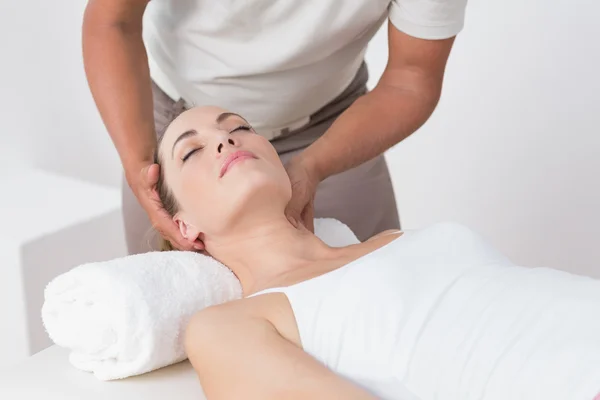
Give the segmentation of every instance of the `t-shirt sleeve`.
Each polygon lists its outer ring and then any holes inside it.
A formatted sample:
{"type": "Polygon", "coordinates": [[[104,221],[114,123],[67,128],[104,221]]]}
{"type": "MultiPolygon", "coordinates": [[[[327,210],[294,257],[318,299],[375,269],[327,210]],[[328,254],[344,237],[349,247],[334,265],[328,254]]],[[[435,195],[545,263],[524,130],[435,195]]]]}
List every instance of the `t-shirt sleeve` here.
{"type": "Polygon", "coordinates": [[[392,0],[389,11],[389,17],[392,24],[399,30],[411,36],[423,39],[444,39],[452,37],[458,34],[464,26],[465,12],[467,0],[392,0]]]}

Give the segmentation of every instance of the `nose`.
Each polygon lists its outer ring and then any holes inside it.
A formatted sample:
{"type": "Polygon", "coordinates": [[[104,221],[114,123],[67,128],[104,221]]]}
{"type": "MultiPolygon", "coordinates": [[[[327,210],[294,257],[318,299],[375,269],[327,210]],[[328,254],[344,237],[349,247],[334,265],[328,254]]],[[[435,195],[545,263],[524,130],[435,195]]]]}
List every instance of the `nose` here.
{"type": "Polygon", "coordinates": [[[230,136],[226,136],[228,137],[223,137],[219,139],[217,146],[217,154],[221,154],[225,148],[225,147],[229,146],[234,147],[238,147],[239,145],[238,141],[232,137],[230,136]]]}

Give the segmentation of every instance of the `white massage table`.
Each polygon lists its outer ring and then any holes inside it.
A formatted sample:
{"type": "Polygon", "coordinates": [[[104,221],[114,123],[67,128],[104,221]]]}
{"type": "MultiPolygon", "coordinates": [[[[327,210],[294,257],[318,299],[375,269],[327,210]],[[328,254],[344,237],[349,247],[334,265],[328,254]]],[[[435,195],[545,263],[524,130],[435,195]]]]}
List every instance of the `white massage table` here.
{"type": "MultiPolygon", "coordinates": [[[[398,286],[408,294],[415,293],[433,305],[422,313],[413,312],[410,317],[428,321],[421,326],[417,323],[410,350],[410,389],[425,399],[439,398],[461,400],[489,399],[568,400],[599,400],[600,378],[600,282],[556,270],[522,268],[511,264],[469,231],[451,224],[420,232],[421,240],[408,241],[402,261],[412,276],[398,286]],[[432,285],[427,284],[430,276],[436,276],[432,285]]],[[[196,375],[187,361],[139,376],[114,381],[104,382],[71,366],[66,349],[53,346],[4,372],[0,370],[0,400],[81,400],[138,400],[154,400],[174,398],[181,400],[205,400],[196,375]]]]}
{"type": "Polygon", "coordinates": [[[72,367],[68,360],[68,350],[56,346],[52,346],[30,357],[25,361],[5,370],[0,370],[0,399],[7,400],[133,400],[141,399],[148,400],[162,400],[172,398],[180,400],[205,400],[196,375],[188,361],[169,366],[146,374],[121,380],[104,382],[97,379],[90,373],[83,372],[72,367]]]}

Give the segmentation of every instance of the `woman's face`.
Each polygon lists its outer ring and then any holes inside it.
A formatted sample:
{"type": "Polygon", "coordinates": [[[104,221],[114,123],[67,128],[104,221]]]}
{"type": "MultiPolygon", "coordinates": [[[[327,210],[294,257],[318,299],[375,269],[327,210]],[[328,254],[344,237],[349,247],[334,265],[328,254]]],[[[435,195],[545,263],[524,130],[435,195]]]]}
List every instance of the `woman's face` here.
{"type": "Polygon", "coordinates": [[[238,115],[216,107],[196,107],[185,112],[172,122],[166,131],[160,145],[159,152],[165,182],[180,207],[174,218],[186,238],[193,241],[202,233],[206,235],[224,235],[240,221],[241,217],[256,213],[270,213],[283,212],[291,197],[291,185],[287,174],[274,148],[269,141],[255,133],[246,120],[238,115]]]}

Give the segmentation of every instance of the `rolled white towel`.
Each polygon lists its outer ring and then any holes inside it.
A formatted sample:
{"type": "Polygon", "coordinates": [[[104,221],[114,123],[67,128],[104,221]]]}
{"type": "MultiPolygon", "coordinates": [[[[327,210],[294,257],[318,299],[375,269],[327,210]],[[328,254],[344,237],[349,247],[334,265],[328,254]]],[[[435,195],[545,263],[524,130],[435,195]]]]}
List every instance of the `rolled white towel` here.
{"type": "Polygon", "coordinates": [[[51,339],[60,346],[71,349],[70,361],[77,369],[93,372],[101,380],[117,379],[144,373],[186,359],[181,336],[190,317],[198,310],[241,297],[241,286],[232,272],[213,259],[196,253],[172,251],[141,254],[104,262],[82,265],[54,279],[46,288],[42,316],[45,327],[51,339]]]}
{"type": "MultiPolygon", "coordinates": [[[[232,272],[216,260],[196,253],[172,251],[141,254],[108,261],[81,265],[57,277],[46,286],[41,318],[51,339],[58,345],[72,350],[69,358],[72,365],[81,370],[93,372],[99,380],[119,379],[148,372],[184,360],[183,334],[188,321],[195,312],[210,306],[241,298],[242,294],[240,283],[232,272]]],[[[339,246],[357,243],[356,237],[347,226],[334,219],[316,219],[314,232],[325,242],[332,246],[339,246]]]]}

